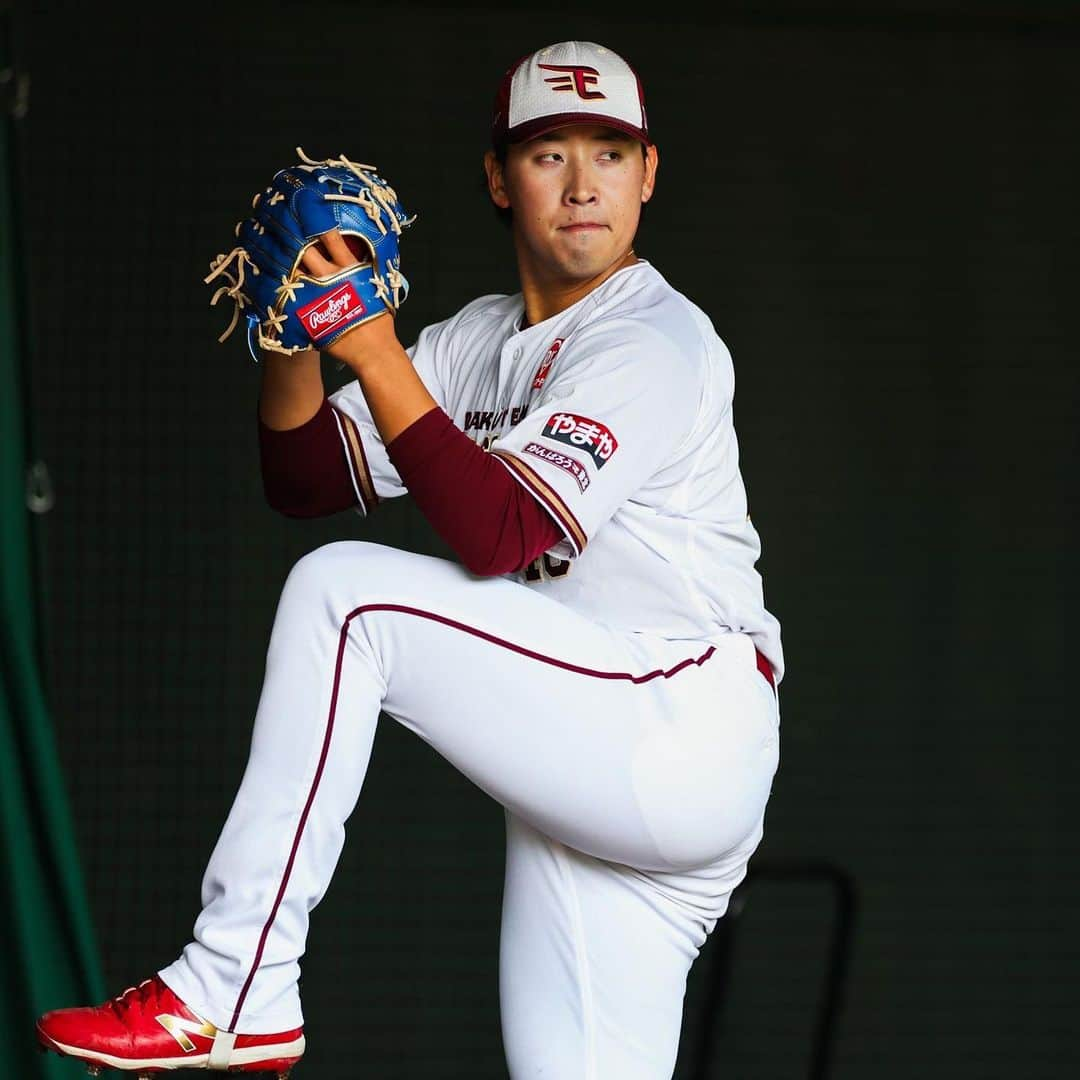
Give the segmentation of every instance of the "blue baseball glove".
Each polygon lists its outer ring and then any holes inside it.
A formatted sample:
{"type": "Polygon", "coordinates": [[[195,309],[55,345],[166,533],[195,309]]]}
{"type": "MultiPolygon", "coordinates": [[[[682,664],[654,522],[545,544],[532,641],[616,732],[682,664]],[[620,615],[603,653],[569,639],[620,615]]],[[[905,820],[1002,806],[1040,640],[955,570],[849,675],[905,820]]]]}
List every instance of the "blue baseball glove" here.
{"type": "Polygon", "coordinates": [[[209,302],[213,306],[225,294],[236,303],[231,323],[219,338],[222,343],[234,330],[242,313],[246,319],[248,348],[257,363],[257,347],[287,354],[308,348],[326,349],[352,328],[388,311],[395,312],[408,294],[408,283],[400,270],[399,236],[416,219],[407,215],[393,189],[375,172],[375,166],[354,163],[343,157],[314,162],[297,146],[300,162],[276,173],[269,187],[253,196],[253,215],[235,226],[239,244],[228,253],[215,256],[205,283],[225,278],[209,302]],[[360,263],[324,277],[312,276],[301,262],[304,252],[335,227],[360,263]]]}

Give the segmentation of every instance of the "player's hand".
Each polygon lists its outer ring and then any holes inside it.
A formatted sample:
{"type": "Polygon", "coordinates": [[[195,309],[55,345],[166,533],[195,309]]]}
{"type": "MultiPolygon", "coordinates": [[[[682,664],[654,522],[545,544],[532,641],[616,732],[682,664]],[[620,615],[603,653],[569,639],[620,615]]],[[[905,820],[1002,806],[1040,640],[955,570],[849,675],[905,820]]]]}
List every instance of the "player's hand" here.
{"type": "MultiPolygon", "coordinates": [[[[379,349],[396,346],[400,348],[392,318],[375,317],[347,331],[330,346],[322,350],[355,370],[359,363],[379,349]]],[[[300,256],[305,271],[317,277],[327,277],[368,260],[362,258],[365,250],[361,242],[353,237],[345,237],[335,228],[321,235],[318,243],[311,246],[300,256]]],[[[384,314],[392,314],[389,308],[384,314]]]]}
{"type": "MultiPolygon", "coordinates": [[[[345,237],[335,228],[321,235],[318,243],[310,246],[300,258],[306,272],[317,277],[327,277],[368,261],[363,255],[365,250],[361,242],[352,236],[345,237]]],[[[392,319],[377,317],[360,324],[345,333],[330,347],[322,350],[351,367],[374,349],[398,343],[392,319]]]]}

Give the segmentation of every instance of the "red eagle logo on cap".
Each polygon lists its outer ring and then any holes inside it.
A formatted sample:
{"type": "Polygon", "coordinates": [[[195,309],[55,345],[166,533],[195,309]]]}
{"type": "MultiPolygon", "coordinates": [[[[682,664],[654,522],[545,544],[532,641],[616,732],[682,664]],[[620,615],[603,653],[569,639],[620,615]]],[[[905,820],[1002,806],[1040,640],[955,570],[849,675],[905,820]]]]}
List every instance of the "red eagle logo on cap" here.
{"type": "Polygon", "coordinates": [[[587,66],[538,64],[541,70],[564,73],[551,78],[546,78],[545,82],[552,84],[553,91],[573,91],[583,99],[601,99],[607,97],[603,92],[588,89],[597,84],[599,76],[597,69],[587,66]]]}

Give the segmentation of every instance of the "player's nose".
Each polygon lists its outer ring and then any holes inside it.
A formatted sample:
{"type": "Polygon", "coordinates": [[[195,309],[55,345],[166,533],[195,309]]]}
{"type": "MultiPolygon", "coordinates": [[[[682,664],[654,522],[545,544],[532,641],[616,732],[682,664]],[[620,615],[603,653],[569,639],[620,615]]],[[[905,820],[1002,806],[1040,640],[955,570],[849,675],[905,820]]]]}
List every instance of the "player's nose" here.
{"type": "Polygon", "coordinates": [[[595,202],[597,198],[597,188],[588,170],[580,167],[568,169],[565,191],[565,201],[572,205],[585,205],[595,202]]]}

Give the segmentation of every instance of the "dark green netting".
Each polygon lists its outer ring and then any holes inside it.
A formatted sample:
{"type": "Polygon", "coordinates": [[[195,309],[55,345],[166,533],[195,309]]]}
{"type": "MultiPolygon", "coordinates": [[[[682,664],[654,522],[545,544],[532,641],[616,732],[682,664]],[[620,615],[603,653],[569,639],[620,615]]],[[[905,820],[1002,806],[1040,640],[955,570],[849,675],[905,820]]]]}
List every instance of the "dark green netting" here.
{"type": "MultiPolygon", "coordinates": [[[[72,1076],[77,1063],[38,1053],[33,1035],[33,1018],[44,1010],[103,997],[96,948],[38,655],[36,598],[31,520],[26,499],[29,439],[23,387],[28,338],[22,298],[15,132],[16,117],[8,107],[0,141],[0,485],[0,864],[3,876],[0,891],[0,916],[6,937],[0,969],[0,1034],[5,1050],[4,1074],[21,1078],[72,1076]]],[[[6,21],[0,34],[0,71],[11,72],[6,21]]]]}

